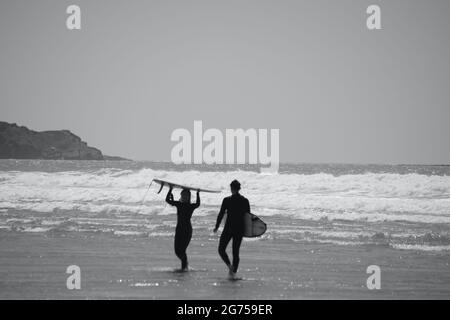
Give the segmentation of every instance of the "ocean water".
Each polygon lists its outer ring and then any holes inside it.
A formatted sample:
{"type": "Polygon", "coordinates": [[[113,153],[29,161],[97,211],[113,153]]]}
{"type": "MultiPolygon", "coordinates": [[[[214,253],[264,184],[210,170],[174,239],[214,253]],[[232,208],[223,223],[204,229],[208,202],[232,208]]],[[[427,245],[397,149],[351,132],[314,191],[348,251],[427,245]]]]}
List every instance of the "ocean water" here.
{"type": "Polygon", "coordinates": [[[188,185],[223,190],[221,194],[201,194],[202,205],[193,215],[194,240],[209,239],[223,197],[229,195],[228,186],[233,179],[241,180],[243,194],[250,200],[252,211],[268,223],[268,231],[262,237],[246,241],[282,241],[304,243],[330,243],[346,246],[388,246],[398,250],[432,251],[444,253],[450,251],[450,166],[309,164],[282,164],[278,174],[260,174],[255,166],[177,166],[170,163],[121,161],[0,160],[0,232],[68,233],[73,232],[96,233],[107,233],[114,237],[173,237],[176,220],[175,210],[164,202],[166,189],[157,195],[158,185],[148,186],[154,177],[188,185]]]}

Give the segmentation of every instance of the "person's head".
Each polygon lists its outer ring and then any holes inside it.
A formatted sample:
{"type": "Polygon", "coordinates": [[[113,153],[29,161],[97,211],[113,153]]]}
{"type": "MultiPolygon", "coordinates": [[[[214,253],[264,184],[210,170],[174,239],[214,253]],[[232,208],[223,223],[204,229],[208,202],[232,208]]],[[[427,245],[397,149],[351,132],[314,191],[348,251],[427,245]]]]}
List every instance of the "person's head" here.
{"type": "Polygon", "coordinates": [[[240,188],[241,190],[241,185],[238,180],[233,180],[230,184],[230,188],[231,192],[233,195],[239,193],[240,188]]]}
{"type": "Polygon", "coordinates": [[[184,189],[182,190],[180,196],[181,194],[180,200],[181,202],[190,203],[191,198],[191,194],[190,190],[186,189],[184,189]]]}

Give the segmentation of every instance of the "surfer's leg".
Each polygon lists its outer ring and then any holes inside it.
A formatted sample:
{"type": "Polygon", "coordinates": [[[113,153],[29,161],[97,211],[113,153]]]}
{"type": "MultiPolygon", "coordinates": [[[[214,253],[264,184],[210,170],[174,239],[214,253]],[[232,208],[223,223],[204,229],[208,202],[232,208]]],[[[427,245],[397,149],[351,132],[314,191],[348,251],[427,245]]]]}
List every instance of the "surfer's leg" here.
{"type": "Polygon", "coordinates": [[[185,238],[183,239],[182,248],[182,270],[187,270],[188,266],[188,262],[187,255],[186,251],[191,239],[192,235],[192,229],[189,229],[187,233],[185,238]]]}
{"type": "Polygon", "coordinates": [[[232,237],[232,234],[226,230],[224,230],[221,235],[219,243],[218,251],[220,256],[225,263],[229,268],[231,267],[231,263],[229,258],[226,252],[226,248],[232,237]]]}
{"type": "Polygon", "coordinates": [[[174,247],[176,256],[180,259],[182,264],[182,268],[183,268],[183,264],[187,263],[187,259],[185,250],[186,248],[184,243],[187,242],[183,239],[185,238],[184,232],[182,232],[178,230],[176,230],[174,247]]]}
{"type": "Polygon", "coordinates": [[[181,259],[181,268],[183,271],[187,270],[188,266],[187,254],[185,252],[181,259]]]}
{"type": "Polygon", "coordinates": [[[174,251],[177,257],[180,258],[180,237],[179,232],[177,232],[175,233],[174,246],[174,251]]]}
{"type": "Polygon", "coordinates": [[[240,235],[234,235],[233,238],[232,253],[233,251],[233,272],[235,273],[237,272],[240,259],[239,255],[240,247],[242,242],[242,238],[244,238],[240,235]]]}

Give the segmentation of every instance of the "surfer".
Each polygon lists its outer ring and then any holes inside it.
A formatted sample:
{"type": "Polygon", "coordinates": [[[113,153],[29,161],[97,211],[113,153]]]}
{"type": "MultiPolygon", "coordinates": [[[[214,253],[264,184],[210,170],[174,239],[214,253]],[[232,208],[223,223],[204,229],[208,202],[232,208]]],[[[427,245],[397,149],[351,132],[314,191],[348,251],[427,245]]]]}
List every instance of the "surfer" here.
{"type": "Polygon", "coordinates": [[[224,214],[227,213],[227,218],[220,238],[218,250],[219,254],[229,269],[229,279],[236,279],[236,275],[238,268],[240,258],[239,257],[239,252],[244,232],[245,225],[244,224],[244,215],[250,212],[250,205],[248,199],[243,196],[239,193],[241,186],[237,180],[233,180],[230,185],[230,188],[232,195],[223,199],[222,205],[219,213],[214,231],[216,233],[221,223],[224,214]],[[226,252],[226,248],[231,240],[233,239],[232,249],[233,257],[233,262],[232,265],[226,252]]]}
{"type": "Polygon", "coordinates": [[[182,189],[181,194],[180,201],[174,201],[172,191],[172,186],[171,186],[166,197],[166,202],[171,205],[177,207],[177,222],[175,234],[175,238],[174,245],[175,253],[181,261],[181,271],[188,271],[188,261],[187,257],[186,250],[190,242],[192,235],[192,231],[191,218],[194,210],[200,206],[200,201],[199,190],[197,190],[197,194],[196,203],[191,204],[191,192],[187,189],[182,189]]]}

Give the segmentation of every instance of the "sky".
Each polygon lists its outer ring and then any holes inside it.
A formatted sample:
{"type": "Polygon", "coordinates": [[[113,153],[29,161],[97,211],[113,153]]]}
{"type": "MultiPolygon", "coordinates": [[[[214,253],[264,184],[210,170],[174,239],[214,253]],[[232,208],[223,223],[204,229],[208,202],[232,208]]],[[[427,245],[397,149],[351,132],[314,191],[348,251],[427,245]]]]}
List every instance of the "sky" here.
{"type": "Polygon", "coordinates": [[[121,1],[113,0],[80,1],[46,0],[37,1],[1,0],[0,5],[0,120],[17,123],[38,131],[68,129],[105,154],[121,156],[137,160],[169,160],[175,143],[169,139],[176,128],[185,128],[192,132],[194,120],[202,120],[204,128],[230,129],[239,128],[280,129],[280,162],[450,164],[450,58],[450,0],[399,0],[395,1],[335,0],[238,0],[121,1]],[[81,7],[81,30],[68,30],[66,7],[75,3],[81,7]],[[366,7],[375,3],[381,7],[381,30],[368,30],[366,7]]]}

